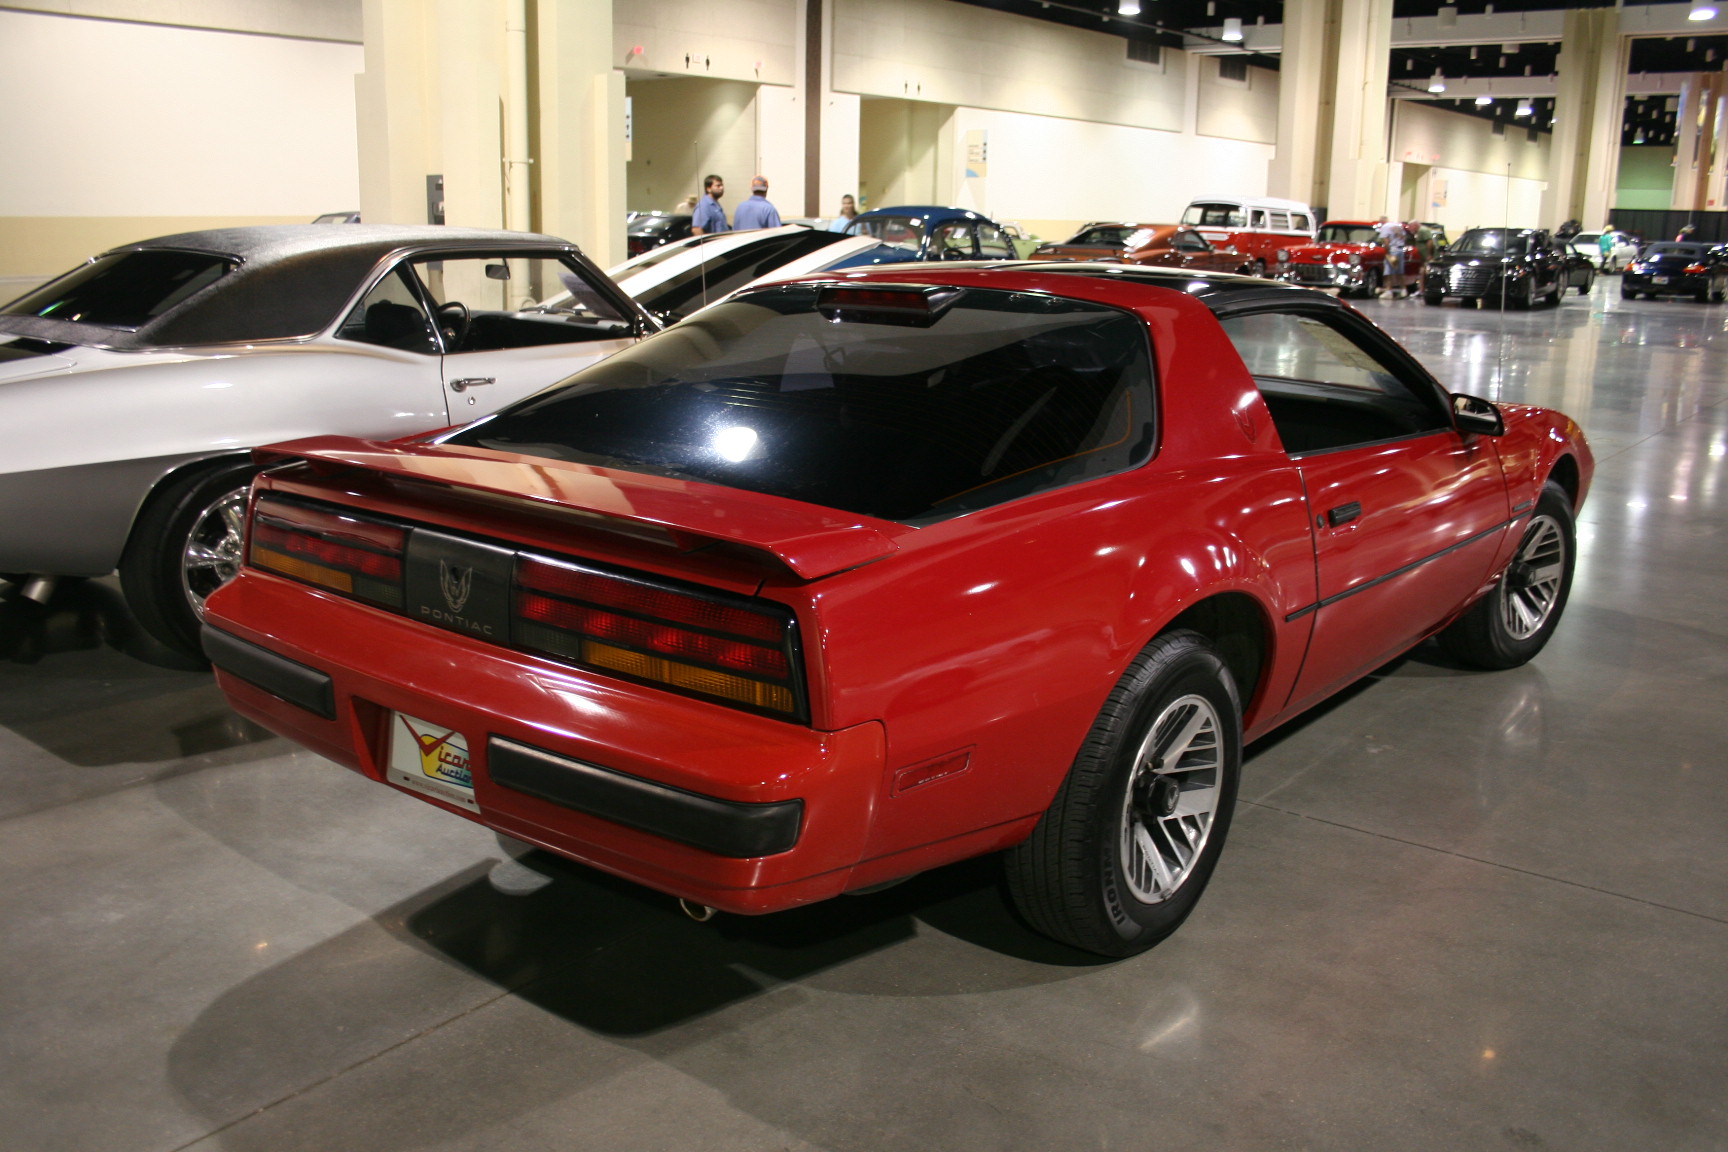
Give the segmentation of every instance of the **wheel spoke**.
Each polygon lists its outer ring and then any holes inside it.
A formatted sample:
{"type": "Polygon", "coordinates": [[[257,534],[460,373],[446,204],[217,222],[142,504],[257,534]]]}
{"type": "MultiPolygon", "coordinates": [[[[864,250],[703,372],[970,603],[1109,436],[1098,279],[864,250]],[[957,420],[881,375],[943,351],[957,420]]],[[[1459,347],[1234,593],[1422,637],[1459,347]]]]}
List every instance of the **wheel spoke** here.
{"type": "Polygon", "coordinates": [[[1130,893],[1143,903],[1158,903],[1171,897],[1182,885],[1206,846],[1217,807],[1224,747],[1218,714],[1206,697],[1190,695],[1171,702],[1147,728],[1136,762],[1137,769],[1127,782],[1121,810],[1120,867],[1130,893]],[[1159,799],[1173,806],[1167,814],[1157,812],[1159,799]]]}
{"type": "Polygon", "coordinates": [[[1210,719],[1209,713],[1199,708],[1194,708],[1177,733],[1162,743],[1158,751],[1158,758],[1168,766],[1174,761],[1179,761],[1197,735],[1210,719]]]}

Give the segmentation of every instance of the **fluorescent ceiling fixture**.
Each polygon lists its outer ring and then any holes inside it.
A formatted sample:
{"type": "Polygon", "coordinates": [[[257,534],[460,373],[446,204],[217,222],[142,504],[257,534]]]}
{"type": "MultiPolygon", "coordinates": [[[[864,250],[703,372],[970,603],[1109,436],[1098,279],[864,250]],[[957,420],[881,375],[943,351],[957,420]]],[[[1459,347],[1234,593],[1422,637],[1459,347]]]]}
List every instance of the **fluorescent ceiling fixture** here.
{"type": "Polygon", "coordinates": [[[1130,16],[1139,15],[1141,11],[1141,6],[1139,0],[1118,0],[1118,8],[1117,10],[1119,15],[1130,16]]]}
{"type": "Polygon", "coordinates": [[[1230,42],[1239,42],[1243,40],[1243,27],[1241,18],[1230,17],[1225,19],[1221,36],[1222,40],[1230,42]]]}
{"type": "Polygon", "coordinates": [[[1534,111],[1533,106],[1527,99],[1519,102],[1515,110],[1515,115],[1519,117],[1527,117],[1532,116],[1534,111]]]}
{"type": "Polygon", "coordinates": [[[1484,95],[1480,95],[1475,98],[1475,106],[1487,106],[1492,104],[1493,100],[1493,96],[1484,95]]]}
{"type": "Polygon", "coordinates": [[[1714,19],[1717,15],[1718,11],[1717,7],[1711,4],[1703,3],[1693,4],[1688,16],[1689,21],[1706,21],[1714,19]]]}
{"type": "Polygon", "coordinates": [[[1438,68],[1429,81],[1427,88],[1428,92],[1437,94],[1446,91],[1446,86],[1442,73],[1438,68]]]}

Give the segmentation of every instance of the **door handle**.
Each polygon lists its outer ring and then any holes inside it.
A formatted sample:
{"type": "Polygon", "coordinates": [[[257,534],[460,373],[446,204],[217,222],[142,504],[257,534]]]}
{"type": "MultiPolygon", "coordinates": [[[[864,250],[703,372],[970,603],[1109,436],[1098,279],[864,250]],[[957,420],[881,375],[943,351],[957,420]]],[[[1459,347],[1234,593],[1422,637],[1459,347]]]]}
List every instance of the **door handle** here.
{"type": "Polygon", "coordinates": [[[453,392],[461,393],[472,387],[491,385],[495,384],[495,378],[487,377],[473,377],[471,378],[463,378],[452,381],[449,386],[453,392]]]}
{"type": "Polygon", "coordinates": [[[1329,510],[1327,514],[1327,520],[1330,526],[1335,528],[1355,520],[1361,516],[1363,510],[1360,502],[1351,502],[1329,510]]]}

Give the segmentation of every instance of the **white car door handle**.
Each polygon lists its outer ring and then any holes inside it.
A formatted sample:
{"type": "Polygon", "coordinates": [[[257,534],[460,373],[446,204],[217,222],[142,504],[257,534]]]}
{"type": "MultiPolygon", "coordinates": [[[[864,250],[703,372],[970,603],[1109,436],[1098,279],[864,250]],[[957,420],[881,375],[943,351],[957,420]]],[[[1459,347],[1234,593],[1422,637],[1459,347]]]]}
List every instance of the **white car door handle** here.
{"type": "Polygon", "coordinates": [[[463,392],[472,387],[491,385],[495,384],[495,378],[488,377],[459,378],[449,384],[452,391],[459,393],[463,392]]]}

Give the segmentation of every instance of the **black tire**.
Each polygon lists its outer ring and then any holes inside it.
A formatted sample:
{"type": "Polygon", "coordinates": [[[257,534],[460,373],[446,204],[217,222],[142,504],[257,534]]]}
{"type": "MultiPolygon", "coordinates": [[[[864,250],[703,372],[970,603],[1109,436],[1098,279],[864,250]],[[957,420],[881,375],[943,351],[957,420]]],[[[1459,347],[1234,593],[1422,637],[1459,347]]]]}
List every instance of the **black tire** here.
{"type": "Polygon", "coordinates": [[[1728,290],[1718,289],[1711,292],[1710,298],[1711,302],[1717,303],[1721,303],[1728,298],[1728,290]]]}
{"type": "Polygon", "coordinates": [[[1709,303],[1709,293],[1708,289],[1702,289],[1693,294],[1695,301],[1701,304],[1709,303]]]}
{"type": "Polygon", "coordinates": [[[1592,290],[1594,282],[1594,274],[1592,274],[1582,285],[1578,286],[1578,294],[1581,296],[1588,296],[1592,290]]]}
{"type": "Polygon", "coordinates": [[[1439,306],[1443,304],[1444,300],[1444,294],[1424,291],[1423,296],[1424,304],[1432,306],[1439,306]]]}
{"type": "Polygon", "coordinates": [[[1638,296],[1638,291],[1627,288],[1623,285],[1620,290],[1620,295],[1623,300],[1636,300],[1638,296]]]}
{"type": "Polygon", "coordinates": [[[1264,260],[1256,259],[1252,265],[1252,275],[1258,277],[1264,277],[1266,272],[1266,264],[1264,260]]]}
{"type": "Polygon", "coordinates": [[[1056,940],[1098,954],[1121,958],[1145,951],[1177,929],[1195,907],[1211,875],[1227,835],[1239,782],[1241,755],[1241,710],[1237,689],[1225,663],[1201,634],[1176,630],[1157,638],[1136,657],[1108,698],[1056,796],[1027,841],[1006,853],[1006,882],[1016,907],[1032,927],[1056,940]],[[1184,731],[1187,737],[1169,768],[1164,758],[1184,731]],[[1173,825],[1183,834],[1180,845],[1170,831],[1173,825]]]}
{"type": "Polygon", "coordinates": [[[202,660],[198,639],[202,599],[234,575],[240,560],[238,537],[229,531],[235,524],[220,508],[238,494],[243,517],[245,494],[257,467],[248,460],[228,460],[171,478],[153,492],[135,523],[120,564],[120,576],[127,603],[139,625],[153,638],[182,655],[202,660]],[[224,558],[188,568],[186,560],[195,534],[210,548],[210,555],[224,558]]]}
{"type": "Polygon", "coordinates": [[[1551,482],[1545,485],[1513,558],[1491,591],[1437,636],[1443,650],[1464,664],[1487,669],[1506,669],[1525,664],[1543,649],[1557,626],[1569,596],[1576,555],[1573,510],[1565,490],[1551,482]],[[1551,588],[1537,577],[1553,565],[1559,568],[1551,588]],[[1508,617],[1517,617],[1521,623],[1514,625],[1508,617]]]}

